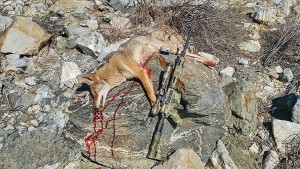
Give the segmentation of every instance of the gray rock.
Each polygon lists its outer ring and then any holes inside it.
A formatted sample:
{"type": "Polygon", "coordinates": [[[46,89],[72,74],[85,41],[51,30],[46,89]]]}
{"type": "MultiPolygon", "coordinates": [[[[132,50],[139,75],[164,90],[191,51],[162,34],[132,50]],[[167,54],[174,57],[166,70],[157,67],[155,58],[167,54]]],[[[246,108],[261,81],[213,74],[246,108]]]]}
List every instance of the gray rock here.
{"type": "Polygon", "coordinates": [[[224,89],[229,99],[232,115],[231,121],[233,125],[236,130],[241,132],[241,134],[251,137],[255,131],[257,124],[258,106],[258,102],[256,96],[255,97],[254,87],[253,83],[245,81],[241,81],[237,82],[234,82],[226,86],[225,87],[224,89]]]}
{"type": "MultiPolygon", "coordinates": [[[[163,149],[162,156],[169,156],[174,150],[181,149],[191,149],[198,154],[202,161],[206,162],[215,147],[216,141],[225,135],[225,131],[224,126],[227,122],[230,114],[227,98],[218,80],[218,72],[199,63],[198,64],[188,60],[184,68],[181,80],[185,85],[182,98],[182,104],[177,111],[184,121],[182,126],[174,130],[174,124],[171,120],[166,122],[161,141],[163,149]]],[[[146,158],[149,144],[150,144],[157,117],[150,119],[147,124],[145,122],[150,109],[150,105],[146,98],[142,89],[138,84],[135,83],[130,93],[124,97],[124,100],[119,96],[106,107],[104,118],[104,122],[108,120],[108,128],[103,131],[96,143],[96,161],[107,166],[111,166],[129,168],[151,168],[155,162],[146,158]],[[113,145],[114,149],[114,158],[111,154],[112,138],[110,133],[113,132],[113,123],[116,129],[116,134],[113,145]],[[114,124],[111,120],[118,104],[123,102],[117,114],[114,124]]],[[[78,142],[82,143],[82,139],[94,132],[93,113],[94,111],[92,102],[88,102],[87,106],[80,104],[71,104],[69,110],[73,112],[69,117],[69,121],[73,124],[67,124],[66,128],[66,132],[74,142],[78,142]],[[79,127],[80,131],[75,129],[79,127]]],[[[162,70],[157,59],[149,60],[148,66],[152,69],[152,77],[155,90],[158,85],[159,74],[162,70]]],[[[120,90],[122,96],[130,87],[133,82],[126,82],[120,86],[114,89],[110,92],[107,98],[111,98],[120,90]]],[[[76,148],[84,149],[87,156],[89,152],[84,145],[81,145],[76,148]]],[[[100,129],[101,125],[100,118],[96,123],[96,130],[100,129]]],[[[92,159],[94,159],[93,144],[90,150],[92,159]]],[[[174,58],[170,57],[169,59],[174,64],[174,58]]]]}
{"type": "Polygon", "coordinates": [[[294,10],[296,14],[300,14],[300,5],[295,5],[297,6],[294,6],[293,10],[294,10]]]}
{"type": "Polygon", "coordinates": [[[16,54],[9,54],[7,55],[6,56],[6,61],[5,68],[6,72],[8,70],[16,70],[17,67],[16,66],[17,61],[20,57],[20,55],[16,54]]]}
{"type": "Polygon", "coordinates": [[[292,70],[290,68],[286,68],[282,71],[284,72],[281,74],[281,80],[284,82],[291,82],[294,77],[292,70]]]}
{"type": "Polygon", "coordinates": [[[74,87],[73,86],[77,81],[76,77],[81,74],[81,72],[78,66],[73,62],[64,62],[62,66],[62,69],[60,77],[60,88],[61,88],[65,85],[69,87],[70,88],[74,87]]]}
{"type": "Polygon", "coordinates": [[[249,151],[253,153],[258,154],[259,152],[259,148],[255,142],[249,147],[249,151]]]}
{"type": "MultiPolygon", "coordinates": [[[[70,147],[70,143],[64,140],[62,134],[58,134],[49,132],[35,131],[29,132],[31,133],[24,134],[20,137],[15,137],[14,141],[10,142],[9,146],[4,146],[1,151],[0,162],[0,166],[3,168],[37,168],[41,166],[50,165],[50,166],[54,163],[58,162],[62,163],[61,168],[64,168],[64,163],[66,163],[70,160],[74,160],[77,155],[79,151],[70,147]],[[38,156],[40,158],[35,158],[38,156]]],[[[80,168],[85,168],[84,166],[80,168]]]]}
{"type": "Polygon", "coordinates": [[[240,49],[241,49],[247,52],[259,52],[261,48],[261,47],[260,43],[256,40],[257,41],[253,40],[248,40],[250,41],[242,42],[242,43],[238,45],[240,49]]]}
{"type": "Polygon", "coordinates": [[[88,55],[93,56],[97,56],[101,53],[102,49],[106,46],[106,43],[101,33],[95,32],[79,37],[76,41],[76,46],[82,50],[82,52],[88,55]]]}
{"type": "Polygon", "coordinates": [[[125,0],[110,0],[109,3],[109,4],[114,10],[119,11],[124,11],[125,9],[125,4],[124,4],[121,2],[125,0]]]}
{"type": "Polygon", "coordinates": [[[23,59],[17,59],[15,64],[16,68],[24,68],[28,65],[26,65],[26,61],[23,59]]]}
{"type": "Polygon", "coordinates": [[[227,67],[219,72],[221,73],[219,74],[222,74],[232,77],[235,71],[235,68],[231,67],[227,67]]]}
{"type": "Polygon", "coordinates": [[[26,84],[31,86],[36,85],[35,79],[37,79],[33,76],[25,78],[25,82],[26,84]]]}
{"type": "Polygon", "coordinates": [[[188,149],[179,149],[169,157],[167,161],[166,161],[161,165],[159,165],[152,168],[155,169],[176,169],[174,168],[181,169],[179,168],[186,169],[205,169],[205,165],[201,160],[199,156],[192,150],[188,149]]]}
{"type": "Polygon", "coordinates": [[[31,106],[32,104],[33,106],[35,95],[36,94],[30,93],[22,93],[15,103],[14,106],[16,108],[22,108],[20,109],[24,110],[31,106]]]}
{"type": "Polygon", "coordinates": [[[232,169],[237,169],[237,167],[229,155],[229,154],[225,146],[221,140],[218,140],[217,142],[217,146],[213,153],[212,154],[208,162],[209,169],[210,168],[221,169],[225,168],[232,169]]]}
{"type": "Polygon", "coordinates": [[[80,1],[74,0],[58,0],[54,4],[50,6],[49,10],[62,15],[73,13],[74,16],[78,16],[81,17],[89,13],[89,11],[93,11],[94,10],[94,6],[95,4],[91,1],[84,0],[80,1]]]}
{"type": "Polygon", "coordinates": [[[276,11],[276,6],[272,4],[269,4],[265,2],[266,3],[258,3],[257,5],[253,5],[253,12],[250,17],[259,22],[269,23],[273,23],[275,21],[276,17],[277,9],[276,11]]]}
{"type": "Polygon", "coordinates": [[[272,129],[273,133],[276,143],[277,149],[281,152],[285,152],[285,148],[286,148],[284,144],[289,142],[289,140],[293,138],[294,135],[300,134],[300,124],[294,123],[287,121],[274,119],[272,123],[272,129]]]}
{"type": "Polygon", "coordinates": [[[129,38],[125,38],[127,39],[124,39],[114,43],[107,46],[102,49],[100,54],[98,58],[97,57],[97,61],[102,62],[103,60],[107,55],[108,54],[110,53],[118,50],[120,46],[121,45],[129,40],[129,38]]]}
{"type": "Polygon", "coordinates": [[[267,155],[265,159],[264,160],[263,165],[263,169],[274,169],[279,162],[279,158],[277,153],[275,151],[271,150],[267,152],[267,155]]]}
{"type": "Polygon", "coordinates": [[[1,52],[6,53],[22,54],[27,55],[31,55],[36,54],[41,47],[49,39],[51,35],[47,33],[37,24],[26,18],[22,17],[17,17],[15,21],[12,26],[8,29],[6,31],[2,37],[0,39],[0,48],[1,52]]]}
{"type": "Polygon", "coordinates": [[[240,58],[238,63],[242,65],[247,66],[249,64],[249,60],[245,58],[241,58],[241,60],[240,58]]]}
{"type": "Polygon", "coordinates": [[[48,98],[53,98],[55,96],[50,88],[46,85],[42,85],[42,86],[38,88],[37,93],[34,99],[34,102],[40,103],[43,99],[48,98]]]}
{"type": "Polygon", "coordinates": [[[292,110],[292,121],[298,123],[300,123],[300,95],[298,95],[297,100],[292,110]]]}
{"type": "Polygon", "coordinates": [[[296,4],[296,1],[294,0],[281,0],[277,5],[276,3],[277,7],[277,16],[281,17],[285,17],[290,15],[291,11],[291,7],[295,4],[296,4]]]}
{"type": "Polygon", "coordinates": [[[11,25],[12,21],[13,20],[9,17],[3,16],[0,15],[0,32],[2,32],[6,30],[6,28],[7,28],[11,25]]]}

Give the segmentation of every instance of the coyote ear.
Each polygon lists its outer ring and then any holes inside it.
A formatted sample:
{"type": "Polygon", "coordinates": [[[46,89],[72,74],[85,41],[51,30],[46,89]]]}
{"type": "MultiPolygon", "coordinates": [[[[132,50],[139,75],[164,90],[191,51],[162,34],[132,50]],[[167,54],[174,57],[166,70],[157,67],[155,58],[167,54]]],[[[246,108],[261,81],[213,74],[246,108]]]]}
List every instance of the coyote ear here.
{"type": "Polygon", "coordinates": [[[86,84],[90,85],[98,81],[99,81],[99,77],[94,73],[90,74],[86,74],[78,75],[77,78],[81,83],[86,83],[86,84]]]}

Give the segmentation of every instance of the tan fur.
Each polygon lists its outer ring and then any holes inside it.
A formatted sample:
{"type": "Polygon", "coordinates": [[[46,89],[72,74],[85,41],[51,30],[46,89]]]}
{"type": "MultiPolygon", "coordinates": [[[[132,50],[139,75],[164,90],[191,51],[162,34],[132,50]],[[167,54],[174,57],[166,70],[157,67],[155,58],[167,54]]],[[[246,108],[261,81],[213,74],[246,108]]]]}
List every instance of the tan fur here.
{"type": "MultiPolygon", "coordinates": [[[[111,53],[107,62],[101,67],[100,67],[96,73],[79,75],[77,78],[83,83],[89,84],[94,100],[94,104],[96,108],[99,108],[101,99],[102,99],[102,104],[104,105],[107,94],[109,90],[119,85],[124,82],[128,79],[138,78],[142,83],[146,90],[148,97],[153,104],[156,100],[155,91],[154,93],[152,82],[147,73],[145,66],[147,60],[151,59],[151,57],[159,52],[160,47],[164,46],[170,48],[172,54],[175,54],[177,50],[177,46],[175,46],[165,41],[162,41],[151,37],[143,36],[138,37],[128,40],[125,44],[121,45],[118,51],[111,53]]],[[[203,63],[210,66],[214,66],[216,63],[206,58],[193,54],[187,53],[186,56],[195,60],[203,63]]]]}

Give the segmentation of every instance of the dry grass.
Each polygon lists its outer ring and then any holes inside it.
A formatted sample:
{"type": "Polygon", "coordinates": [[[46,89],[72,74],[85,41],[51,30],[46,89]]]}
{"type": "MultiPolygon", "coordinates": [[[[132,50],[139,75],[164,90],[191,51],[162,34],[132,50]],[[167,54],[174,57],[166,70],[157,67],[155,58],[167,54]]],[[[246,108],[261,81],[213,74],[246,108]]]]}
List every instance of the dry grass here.
{"type": "Polygon", "coordinates": [[[162,25],[166,25],[176,29],[179,34],[185,35],[189,26],[192,28],[191,45],[194,53],[201,51],[213,54],[220,58],[224,63],[228,63],[228,59],[232,60],[242,55],[238,45],[243,39],[246,32],[241,26],[237,26],[237,23],[241,21],[238,11],[233,9],[223,10],[215,7],[211,4],[207,3],[200,5],[192,5],[186,1],[177,5],[165,7],[158,6],[154,6],[150,4],[140,4],[132,18],[132,22],[137,25],[140,24],[149,25],[154,21],[157,27],[161,27],[162,25]]]}

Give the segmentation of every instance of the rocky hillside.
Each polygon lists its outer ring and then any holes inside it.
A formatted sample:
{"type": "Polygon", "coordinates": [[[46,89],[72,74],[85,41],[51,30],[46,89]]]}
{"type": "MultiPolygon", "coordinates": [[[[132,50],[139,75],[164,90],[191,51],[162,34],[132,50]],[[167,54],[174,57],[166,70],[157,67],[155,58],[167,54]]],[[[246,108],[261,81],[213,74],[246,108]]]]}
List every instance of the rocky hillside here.
{"type": "MultiPolygon", "coordinates": [[[[283,0],[255,1],[251,0],[209,1],[195,0],[188,3],[171,0],[157,1],[109,0],[0,0],[0,168],[15,169],[30,168],[47,169],[116,168],[125,169],[167,169],[180,168],[184,169],[259,168],[269,169],[278,168],[300,168],[300,97],[299,93],[300,63],[300,3],[296,0],[283,0]],[[215,67],[209,67],[188,59],[181,76],[183,86],[181,104],[175,110],[183,120],[183,125],[179,127],[170,119],[166,120],[161,141],[163,161],[158,161],[146,158],[153,133],[158,117],[147,117],[151,106],[142,86],[138,80],[127,81],[109,92],[106,104],[101,110],[94,110],[92,97],[87,86],[78,82],[76,76],[85,73],[95,72],[100,64],[105,64],[106,56],[131,38],[143,35],[151,36],[175,43],[183,43],[188,25],[193,29],[189,50],[202,56],[216,58],[221,62],[215,67]]],[[[174,64],[174,57],[158,56],[149,61],[148,65],[151,69],[154,88],[158,87],[162,67],[159,63],[163,59],[174,64]]]]}

